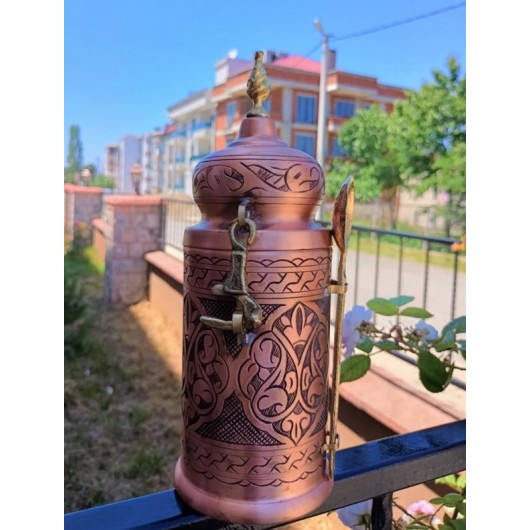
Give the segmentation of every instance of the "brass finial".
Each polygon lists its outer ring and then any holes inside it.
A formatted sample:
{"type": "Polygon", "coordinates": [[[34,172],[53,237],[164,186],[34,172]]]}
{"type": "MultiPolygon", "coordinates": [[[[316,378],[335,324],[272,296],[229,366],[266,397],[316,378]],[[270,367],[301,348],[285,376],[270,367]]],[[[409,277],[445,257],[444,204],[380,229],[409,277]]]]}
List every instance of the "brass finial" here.
{"type": "Polygon", "coordinates": [[[269,113],[262,106],[264,101],[269,97],[270,91],[270,83],[262,63],[264,52],[258,50],[255,54],[255,63],[247,83],[247,93],[253,102],[253,106],[247,114],[247,117],[269,117],[269,113]]]}

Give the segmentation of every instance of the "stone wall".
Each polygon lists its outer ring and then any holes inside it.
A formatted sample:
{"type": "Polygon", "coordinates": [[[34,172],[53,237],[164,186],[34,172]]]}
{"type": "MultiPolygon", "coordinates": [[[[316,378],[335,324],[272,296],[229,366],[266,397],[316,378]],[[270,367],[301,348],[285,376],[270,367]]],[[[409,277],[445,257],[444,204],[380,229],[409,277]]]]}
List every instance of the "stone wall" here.
{"type": "Polygon", "coordinates": [[[103,189],[96,187],[87,187],[70,184],[64,184],[64,223],[65,221],[64,232],[66,241],[71,241],[74,235],[74,230],[77,224],[81,224],[89,242],[92,235],[92,221],[101,216],[103,207],[103,189]]]}
{"type": "Polygon", "coordinates": [[[114,195],[105,197],[104,217],[105,221],[105,270],[104,293],[105,301],[116,307],[122,307],[136,303],[147,295],[147,263],[144,257],[146,253],[161,249],[160,231],[161,217],[161,198],[153,196],[114,195]]]}

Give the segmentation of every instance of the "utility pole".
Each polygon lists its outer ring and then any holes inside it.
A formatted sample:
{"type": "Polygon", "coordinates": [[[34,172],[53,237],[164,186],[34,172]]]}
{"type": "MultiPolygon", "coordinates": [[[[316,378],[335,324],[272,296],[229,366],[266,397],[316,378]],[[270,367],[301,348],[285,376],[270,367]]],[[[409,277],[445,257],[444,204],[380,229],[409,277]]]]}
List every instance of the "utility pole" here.
{"type": "MultiPolygon", "coordinates": [[[[322,36],[322,55],[320,79],[317,131],[317,142],[316,157],[318,162],[324,171],[325,163],[327,132],[327,89],[328,67],[328,45],[329,35],[325,34],[322,26],[319,20],[315,18],[314,23],[316,28],[322,36]]],[[[322,217],[322,206],[317,212],[315,218],[319,221],[322,217]]]]}

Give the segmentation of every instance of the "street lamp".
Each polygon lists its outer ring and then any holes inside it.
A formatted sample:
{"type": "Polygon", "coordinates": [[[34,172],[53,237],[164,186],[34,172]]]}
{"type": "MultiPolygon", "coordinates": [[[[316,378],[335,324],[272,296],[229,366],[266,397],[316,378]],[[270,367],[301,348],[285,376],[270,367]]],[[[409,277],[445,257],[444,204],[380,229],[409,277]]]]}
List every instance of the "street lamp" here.
{"type": "MultiPolygon", "coordinates": [[[[327,136],[326,132],[327,124],[327,89],[328,67],[328,46],[329,36],[324,31],[321,22],[315,18],[314,25],[317,30],[322,36],[322,55],[320,81],[318,114],[317,129],[317,142],[316,159],[324,171],[325,165],[326,143],[327,136]]],[[[322,218],[321,207],[317,212],[315,216],[317,220],[322,218]]]]}
{"type": "Polygon", "coordinates": [[[140,187],[142,175],[142,169],[139,163],[135,162],[132,166],[130,172],[132,182],[134,190],[137,195],[140,195],[140,187]]]}
{"type": "Polygon", "coordinates": [[[91,177],[91,173],[90,169],[86,168],[85,168],[81,171],[80,175],[81,179],[81,183],[86,186],[87,185],[90,183],[91,177]]]}

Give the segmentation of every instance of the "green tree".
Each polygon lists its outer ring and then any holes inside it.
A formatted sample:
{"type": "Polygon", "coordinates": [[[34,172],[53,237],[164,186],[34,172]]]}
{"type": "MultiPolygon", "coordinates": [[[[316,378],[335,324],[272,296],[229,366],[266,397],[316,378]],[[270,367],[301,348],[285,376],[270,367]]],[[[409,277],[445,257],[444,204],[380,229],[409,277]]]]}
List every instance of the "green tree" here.
{"type": "Polygon", "coordinates": [[[98,174],[93,177],[91,182],[89,185],[91,186],[105,188],[113,189],[115,186],[115,179],[111,177],[106,176],[102,174],[98,174]]]}
{"type": "MultiPolygon", "coordinates": [[[[450,236],[456,227],[460,233],[465,232],[466,169],[466,80],[456,59],[450,57],[447,64],[449,72],[433,71],[433,81],[422,86],[419,91],[409,91],[406,100],[396,103],[394,113],[387,115],[377,107],[361,111],[342,127],[338,140],[347,157],[334,160],[327,181],[328,192],[331,197],[335,196],[343,180],[350,174],[354,174],[356,199],[360,201],[369,201],[379,197],[389,204],[395,204],[396,193],[399,188],[411,188],[419,197],[429,190],[448,193],[448,204],[437,207],[436,213],[446,219],[446,234],[450,236]]],[[[393,223],[397,215],[397,208],[393,207],[393,223]]]]}
{"type": "Polygon", "coordinates": [[[448,204],[437,212],[446,218],[446,234],[450,236],[452,226],[456,225],[465,231],[466,165],[466,80],[456,59],[450,56],[447,63],[448,73],[437,70],[433,71],[434,80],[430,83],[424,84],[418,92],[409,92],[407,100],[396,104],[391,121],[391,147],[398,161],[401,173],[408,184],[418,195],[422,195],[428,190],[447,193],[449,198],[448,204]]]}
{"type": "Polygon", "coordinates": [[[69,182],[73,182],[75,173],[80,171],[83,165],[83,150],[80,135],[80,129],[78,125],[73,125],[70,127],[67,160],[67,166],[65,169],[65,181],[69,182]]]}
{"type": "Polygon", "coordinates": [[[361,110],[357,115],[344,124],[340,132],[339,143],[346,158],[334,160],[328,177],[327,184],[328,193],[334,198],[344,179],[350,174],[355,175],[355,198],[363,203],[379,198],[390,207],[391,217],[391,224],[395,226],[397,215],[397,190],[403,183],[400,172],[399,165],[394,152],[391,148],[390,134],[391,129],[389,116],[376,105],[369,108],[361,110]]]}

